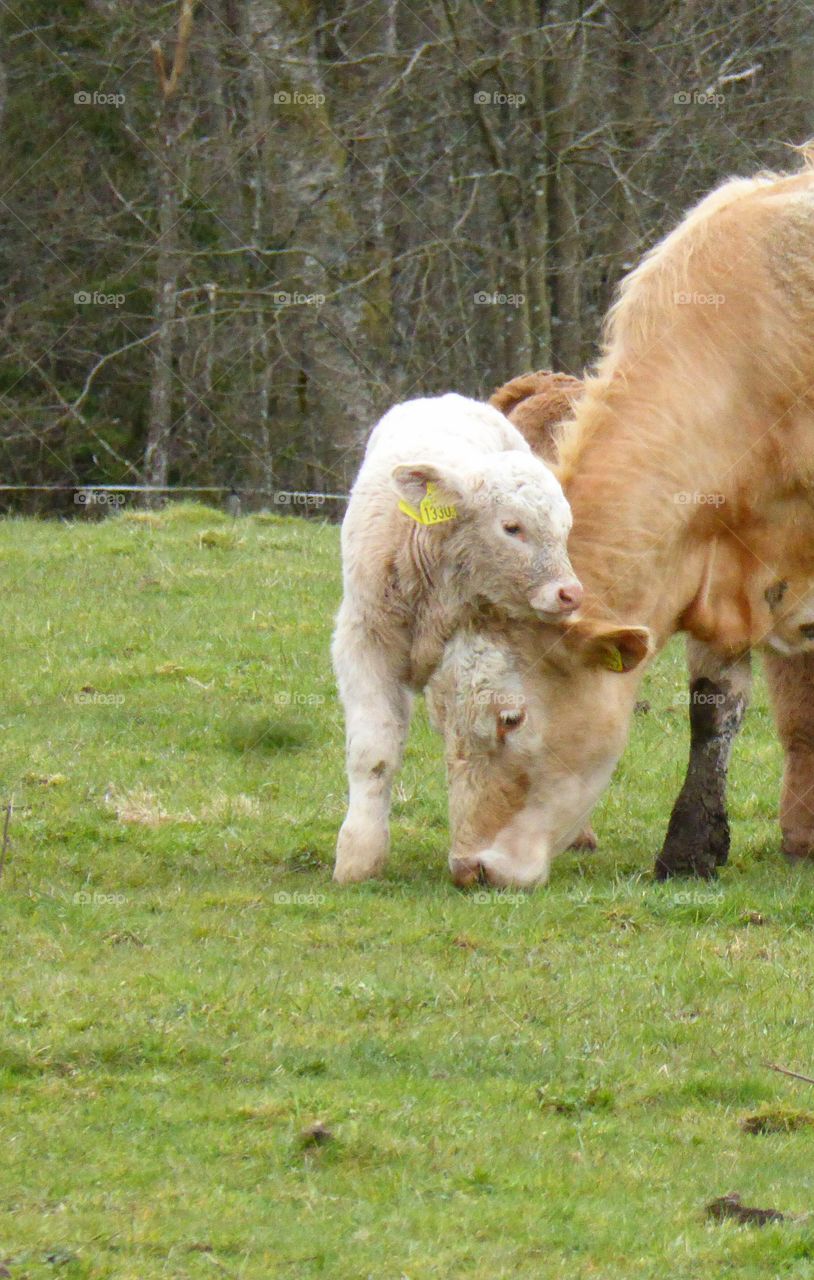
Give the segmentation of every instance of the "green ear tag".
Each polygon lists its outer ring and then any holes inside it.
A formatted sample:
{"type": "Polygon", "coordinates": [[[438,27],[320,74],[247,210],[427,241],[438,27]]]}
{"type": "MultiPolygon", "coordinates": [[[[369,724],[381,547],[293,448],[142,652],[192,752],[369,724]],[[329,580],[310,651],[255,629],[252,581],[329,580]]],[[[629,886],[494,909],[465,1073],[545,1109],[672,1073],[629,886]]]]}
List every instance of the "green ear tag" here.
{"type": "Polygon", "coordinates": [[[602,665],[613,672],[623,673],[625,670],[621,652],[618,647],[614,646],[603,651],[602,665]]]}

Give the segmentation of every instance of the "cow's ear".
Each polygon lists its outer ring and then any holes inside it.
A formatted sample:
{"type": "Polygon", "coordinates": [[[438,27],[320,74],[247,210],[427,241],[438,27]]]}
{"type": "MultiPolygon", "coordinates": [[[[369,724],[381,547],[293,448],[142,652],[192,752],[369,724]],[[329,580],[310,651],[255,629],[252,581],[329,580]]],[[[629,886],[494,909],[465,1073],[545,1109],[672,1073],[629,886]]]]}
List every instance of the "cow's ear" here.
{"type": "Polygon", "coordinates": [[[391,474],[391,482],[399,497],[415,509],[427,495],[428,489],[439,503],[463,505],[465,500],[465,482],[450,470],[434,463],[420,462],[396,464],[391,474]]]}
{"type": "Polygon", "coordinates": [[[578,650],[582,662],[589,667],[601,667],[617,673],[625,673],[640,665],[653,651],[653,637],[649,629],[642,626],[615,627],[609,624],[593,623],[586,620],[579,620],[567,629],[568,642],[578,650]]]}

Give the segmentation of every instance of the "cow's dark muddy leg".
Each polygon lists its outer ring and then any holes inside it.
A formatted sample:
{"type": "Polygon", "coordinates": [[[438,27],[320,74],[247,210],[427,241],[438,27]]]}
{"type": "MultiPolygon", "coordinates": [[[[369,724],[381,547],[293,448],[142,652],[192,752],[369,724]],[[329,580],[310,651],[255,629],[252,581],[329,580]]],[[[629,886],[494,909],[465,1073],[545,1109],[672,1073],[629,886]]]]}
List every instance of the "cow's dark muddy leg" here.
{"type": "Polygon", "coordinates": [[[790,858],[814,858],[814,654],[810,653],[785,658],[768,651],[765,656],[765,669],[779,736],[785,752],[785,759],[780,808],[780,818],[783,852],[790,858]]]}
{"type": "Polygon", "coordinates": [[[678,875],[691,875],[709,879],[715,877],[718,867],[727,862],[730,840],[726,803],[727,772],[733,741],[740,728],[749,698],[751,683],[751,664],[749,656],[727,662],[698,641],[689,640],[687,646],[690,681],[690,757],[685,781],[673,808],[665,840],[655,868],[657,879],[678,875]]]}

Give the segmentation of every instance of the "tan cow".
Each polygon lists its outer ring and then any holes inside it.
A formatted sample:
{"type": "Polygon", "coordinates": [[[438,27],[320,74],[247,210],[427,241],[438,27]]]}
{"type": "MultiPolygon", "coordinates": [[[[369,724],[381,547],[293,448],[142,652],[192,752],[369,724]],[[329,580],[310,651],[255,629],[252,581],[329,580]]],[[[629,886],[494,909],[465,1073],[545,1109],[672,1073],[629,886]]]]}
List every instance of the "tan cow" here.
{"type": "MultiPolygon", "coordinates": [[[[679,629],[705,644],[720,677],[738,683],[745,654],[770,640],[785,650],[780,676],[773,681],[788,758],[781,818],[786,847],[798,853],[814,849],[814,803],[804,797],[814,781],[814,721],[810,680],[814,661],[803,652],[812,642],[805,595],[814,575],[814,175],[809,166],[801,174],[729,181],[695,208],[626,280],[607,324],[605,353],[559,439],[560,473],[575,519],[568,548],[586,592],[581,619],[564,634],[550,627],[502,622],[457,638],[436,677],[432,700],[454,755],[452,871],[460,884],[479,876],[494,883],[531,885],[545,881],[551,860],[585,821],[622,751],[644,659],[679,629]],[[477,732],[466,727],[474,706],[464,696],[476,645],[489,650],[489,678],[478,705],[477,732]],[[515,701],[513,728],[490,726],[486,715],[506,685],[515,701]],[[795,709],[790,688],[807,691],[795,709]]],[[[663,856],[658,870],[714,874],[717,849],[678,849],[663,856]]]]}
{"type": "MultiPolygon", "coordinates": [[[[742,723],[751,691],[751,661],[748,653],[724,660],[703,641],[688,638],[690,753],[685,780],[672,811],[665,841],[656,865],[661,874],[668,875],[684,870],[709,872],[726,862],[731,842],[727,808],[727,774],[732,745],[742,723]]],[[[794,656],[803,639],[814,637],[814,592],[803,565],[798,579],[784,577],[767,589],[774,622],[766,639],[765,667],[780,736],[787,750],[787,775],[783,806],[783,849],[789,857],[807,856],[812,847],[805,823],[805,796],[814,784],[814,736],[809,751],[801,750],[806,737],[814,734],[814,684],[811,659],[794,656]]],[[[563,424],[572,418],[585,383],[571,376],[546,370],[519,376],[496,391],[489,402],[505,413],[524,435],[534,450],[549,463],[557,463],[557,436],[563,424]]],[[[596,848],[596,836],[588,827],[574,843],[579,847],[596,848]]],[[[458,742],[456,760],[466,748],[458,742]]]]}

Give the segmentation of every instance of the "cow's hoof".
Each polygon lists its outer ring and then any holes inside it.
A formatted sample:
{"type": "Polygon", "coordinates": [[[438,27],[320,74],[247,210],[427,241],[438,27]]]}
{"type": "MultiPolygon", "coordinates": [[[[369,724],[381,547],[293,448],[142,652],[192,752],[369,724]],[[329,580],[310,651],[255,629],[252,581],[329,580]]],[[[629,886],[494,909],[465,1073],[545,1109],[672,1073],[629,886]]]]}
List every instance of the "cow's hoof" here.
{"type": "Polygon", "coordinates": [[[588,826],[581,831],[570,845],[568,846],[570,850],[593,851],[598,848],[598,839],[592,827],[588,826]]]}
{"type": "Polygon", "coordinates": [[[656,861],[654,871],[656,880],[665,881],[671,878],[682,877],[710,880],[716,879],[718,874],[717,863],[705,861],[697,856],[686,856],[681,859],[677,859],[672,851],[665,857],[664,849],[656,861]]]}
{"type": "Polygon", "coordinates": [[[814,862],[814,834],[807,832],[797,832],[783,831],[782,836],[781,852],[790,864],[797,865],[807,862],[814,862]]]}
{"type": "Polygon", "coordinates": [[[478,883],[483,884],[487,883],[483,870],[479,862],[465,859],[450,859],[449,866],[452,879],[457,888],[469,888],[478,883]]]}
{"type": "Polygon", "coordinates": [[[469,856],[449,856],[449,867],[453,881],[458,888],[468,888],[478,884],[497,889],[515,889],[527,892],[545,884],[548,878],[550,857],[544,853],[531,862],[517,863],[502,849],[491,847],[469,856]]]}
{"type": "Polygon", "coordinates": [[[725,865],[728,859],[730,843],[729,825],[725,814],[691,813],[673,812],[663,847],[655,865],[655,874],[657,881],[680,876],[710,880],[716,878],[718,867],[725,865]]]}

